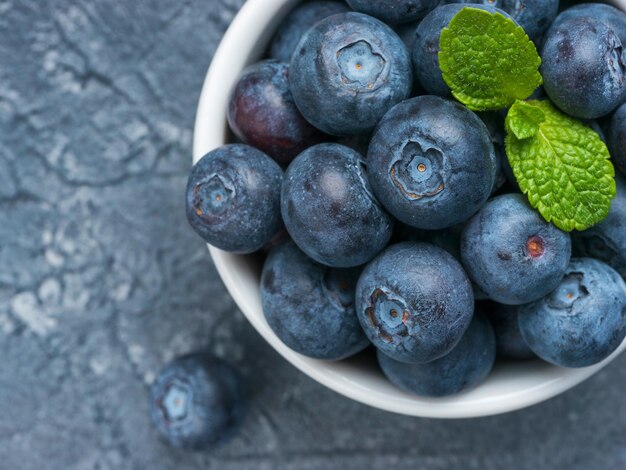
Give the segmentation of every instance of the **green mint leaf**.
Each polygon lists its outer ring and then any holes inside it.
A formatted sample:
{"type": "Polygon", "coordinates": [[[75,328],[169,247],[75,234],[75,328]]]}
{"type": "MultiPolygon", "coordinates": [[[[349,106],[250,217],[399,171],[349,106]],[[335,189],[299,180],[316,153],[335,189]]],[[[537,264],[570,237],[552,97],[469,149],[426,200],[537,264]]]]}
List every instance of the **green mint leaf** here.
{"type": "Polygon", "coordinates": [[[493,14],[488,11],[467,7],[457,13],[440,35],[439,61],[444,80],[452,90],[452,94],[469,108],[476,111],[495,110],[509,107],[517,100],[522,100],[531,95],[537,86],[541,85],[542,79],[538,70],[541,62],[535,46],[522,29],[512,20],[498,13],[493,14]]]}
{"type": "Polygon", "coordinates": [[[508,159],[522,192],[526,194],[531,205],[537,209],[545,219],[565,231],[584,230],[604,219],[609,212],[611,199],[616,195],[615,173],[607,148],[595,131],[576,120],[560,112],[547,100],[516,102],[509,111],[505,123],[507,133],[505,142],[508,159]]]}
{"type": "Polygon", "coordinates": [[[523,101],[516,101],[508,113],[507,117],[508,123],[508,130],[514,134],[519,139],[524,139],[535,136],[538,133],[540,124],[545,121],[545,114],[540,107],[531,104],[523,101]]]}

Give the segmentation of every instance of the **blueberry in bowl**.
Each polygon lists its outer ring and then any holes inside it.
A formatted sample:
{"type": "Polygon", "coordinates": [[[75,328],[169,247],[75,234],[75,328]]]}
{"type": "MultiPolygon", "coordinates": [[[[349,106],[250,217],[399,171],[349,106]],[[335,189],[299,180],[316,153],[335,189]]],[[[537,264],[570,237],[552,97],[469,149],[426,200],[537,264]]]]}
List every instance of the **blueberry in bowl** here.
{"type": "Polygon", "coordinates": [[[291,163],[286,172],[281,191],[281,204],[282,216],[287,230],[294,241],[308,256],[321,263],[335,267],[350,267],[362,265],[371,259],[385,247],[391,236],[394,222],[373,195],[367,176],[363,159],[356,151],[338,144],[321,144],[305,150],[291,163]]]}
{"type": "Polygon", "coordinates": [[[401,39],[391,28],[375,18],[359,13],[349,13],[334,15],[322,20],[305,33],[291,58],[289,81],[295,102],[304,117],[316,127],[329,134],[342,136],[370,132],[388,109],[408,97],[412,88],[412,74],[409,53],[401,39]]]}
{"type": "Polygon", "coordinates": [[[400,221],[416,228],[432,230],[448,227],[464,221],[474,214],[482,206],[489,196],[495,183],[496,171],[496,156],[488,129],[478,116],[456,102],[435,96],[426,95],[407,100],[391,109],[380,121],[372,137],[368,151],[367,170],[375,194],[388,211],[400,221]]]}
{"type": "Polygon", "coordinates": [[[305,148],[326,140],[326,136],[303,118],[295,105],[288,85],[289,67],[287,63],[272,61],[264,61],[248,67],[243,71],[231,94],[228,116],[229,125],[237,137],[246,143],[264,152],[282,164],[288,163],[305,148]]]}
{"type": "Polygon", "coordinates": [[[416,242],[406,242],[392,245],[365,267],[358,281],[356,292],[356,311],[364,331],[379,351],[399,362],[414,363],[430,362],[450,352],[459,341],[470,323],[474,310],[474,299],[471,283],[457,260],[446,251],[434,245],[416,242]]]}
{"type": "Polygon", "coordinates": [[[584,367],[598,363],[610,355],[621,343],[626,335],[626,285],[620,275],[607,264],[591,258],[574,258],[571,262],[561,283],[551,294],[540,301],[528,304],[519,310],[518,320],[523,337],[533,352],[548,362],[565,367],[584,367]]]}
{"type": "Polygon", "coordinates": [[[465,225],[461,239],[461,255],[465,269],[470,277],[491,299],[504,304],[517,305],[534,301],[548,294],[556,288],[565,274],[571,255],[571,239],[569,234],[562,231],[546,221],[536,212],[530,206],[521,194],[506,194],[492,199],[465,225]]]}
{"type": "Polygon", "coordinates": [[[361,328],[355,312],[355,286],[360,272],[360,268],[330,268],[315,262],[302,253],[293,242],[286,242],[273,250],[265,261],[261,278],[261,294],[264,315],[271,328],[282,341],[293,350],[310,357],[331,360],[343,359],[359,352],[369,345],[369,341],[361,328]]]}
{"type": "Polygon", "coordinates": [[[188,179],[186,195],[186,211],[188,220],[191,226],[204,240],[212,245],[229,251],[241,253],[250,253],[259,249],[272,238],[280,228],[280,186],[283,175],[281,168],[268,156],[255,148],[241,144],[230,144],[208,153],[195,164],[188,179]]]}
{"type": "Polygon", "coordinates": [[[563,111],[576,117],[587,119],[593,119],[606,115],[622,103],[626,97],[626,56],[618,32],[606,22],[591,16],[581,16],[562,20],[547,32],[542,51],[542,64],[541,71],[544,78],[544,87],[551,100],[563,111]]]}

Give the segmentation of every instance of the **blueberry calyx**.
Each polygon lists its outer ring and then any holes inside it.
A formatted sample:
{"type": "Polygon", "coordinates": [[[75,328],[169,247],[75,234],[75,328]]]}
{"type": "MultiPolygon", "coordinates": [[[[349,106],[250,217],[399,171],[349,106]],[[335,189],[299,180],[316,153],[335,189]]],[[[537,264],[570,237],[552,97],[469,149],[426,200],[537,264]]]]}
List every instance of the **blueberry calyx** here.
{"type": "Polygon", "coordinates": [[[559,287],[548,297],[547,302],[550,307],[559,310],[564,310],[568,312],[571,312],[574,305],[577,301],[589,295],[589,291],[583,282],[584,280],[584,274],[580,272],[571,272],[565,276],[559,287]]]}
{"type": "Polygon", "coordinates": [[[341,74],[342,82],[352,88],[358,91],[372,91],[380,81],[380,77],[385,67],[386,61],[382,55],[374,51],[370,43],[364,40],[359,40],[340,49],[337,53],[337,61],[341,74]]]}
{"type": "Polygon", "coordinates": [[[226,211],[235,193],[235,188],[227,179],[217,174],[213,174],[199,183],[193,189],[193,204],[195,212],[198,217],[219,215],[226,211]]]}
{"type": "Polygon", "coordinates": [[[401,157],[391,165],[390,176],[393,183],[407,200],[418,200],[427,197],[433,197],[445,190],[444,167],[444,155],[442,151],[432,146],[426,147],[417,142],[410,141],[404,146],[401,157]]]}
{"type": "Polygon", "coordinates": [[[167,422],[182,421],[187,418],[189,411],[189,406],[192,401],[192,391],[188,383],[174,378],[167,386],[163,397],[160,401],[160,407],[164,417],[167,422]]]}
{"type": "Polygon", "coordinates": [[[391,294],[385,290],[379,288],[374,290],[370,296],[370,301],[365,313],[370,323],[379,333],[382,339],[389,343],[393,342],[393,336],[408,336],[407,322],[409,318],[409,313],[404,301],[398,298],[394,298],[391,294]]]}

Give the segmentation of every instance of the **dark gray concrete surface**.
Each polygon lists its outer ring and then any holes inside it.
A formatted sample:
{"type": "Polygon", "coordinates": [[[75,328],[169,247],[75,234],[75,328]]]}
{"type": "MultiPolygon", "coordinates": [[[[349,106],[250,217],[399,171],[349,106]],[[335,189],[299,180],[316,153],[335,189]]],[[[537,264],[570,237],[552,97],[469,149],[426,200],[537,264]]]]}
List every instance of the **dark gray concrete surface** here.
{"type": "Polygon", "coordinates": [[[498,417],[454,422],[406,418],[356,404],[318,385],[281,359],[245,321],[220,282],[203,243],[188,229],[183,210],[183,189],[190,166],[192,127],[196,102],[207,66],[223,32],[243,2],[238,0],[0,0],[0,358],[0,470],[130,469],[449,469],[626,469],[626,355],[591,380],[560,397],[530,409],[498,417]],[[160,442],[147,417],[147,387],[162,365],[176,355],[206,347],[240,365],[254,393],[243,431],[235,440],[210,454],[177,452],[160,442]]]}

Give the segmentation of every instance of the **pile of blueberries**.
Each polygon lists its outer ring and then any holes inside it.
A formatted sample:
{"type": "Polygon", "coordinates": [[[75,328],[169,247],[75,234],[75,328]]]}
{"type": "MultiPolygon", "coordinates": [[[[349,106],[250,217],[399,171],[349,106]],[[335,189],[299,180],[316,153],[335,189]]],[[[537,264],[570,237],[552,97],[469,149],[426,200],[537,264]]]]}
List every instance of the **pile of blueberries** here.
{"type": "MultiPolygon", "coordinates": [[[[440,32],[466,4],[437,0],[305,1],[291,12],[275,33],[265,60],[245,68],[231,94],[227,122],[238,142],[209,151],[192,169],[186,192],[187,219],[206,242],[223,250],[244,254],[257,252],[266,257],[261,278],[262,303],[267,322],[282,342],[302,355],[327,360],[342,360],[374,345],[381,370],[397,387],[422,396],[447,396],[471,388],[487,377],[498,355],[520,360],[538,358],[563,367],[585,367],[603,360],[617,348],[626,335],[626,182],[617,174],[617,195],[607,219],[587,231],[569,234],[546,222],[519,191],[504,153],[502,112],[474,113],[454,100],[437,64],[440,32]]],[[[559,0],[477,1],[475,7],[503,14],[521,26],[541,51],[543,84],[532,97],[547,97],[560,109],[600,131],[620,172],[626,171],[626,60],[622,45],[626,38],[626,14],[606,4],[580,4],[559,12],[559,0]]]]}

